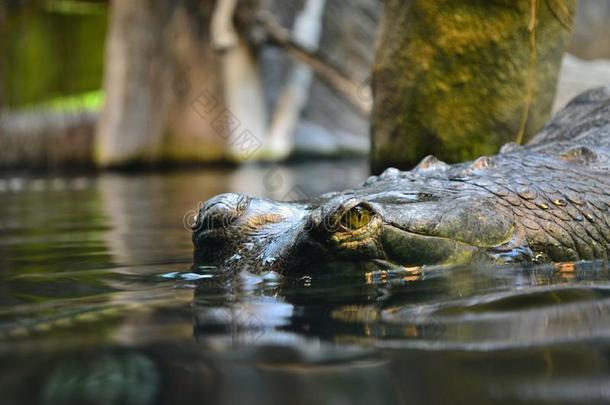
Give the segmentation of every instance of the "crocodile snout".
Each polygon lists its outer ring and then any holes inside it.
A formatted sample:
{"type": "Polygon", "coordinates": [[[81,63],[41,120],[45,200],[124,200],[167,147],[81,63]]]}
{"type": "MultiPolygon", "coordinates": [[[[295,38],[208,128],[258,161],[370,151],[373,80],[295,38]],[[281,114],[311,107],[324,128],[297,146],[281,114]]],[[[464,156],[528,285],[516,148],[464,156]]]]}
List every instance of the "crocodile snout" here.
{"type": "Polygon", "coordinates": [[[236,266],[258,268],[265,267],[283,260],[297,245],[296,241],[304,230],[309,209],[301,204],[297,203],[280,202],[231,193],[226,193],[214,197],[203,204],[200,209],[193,230],[193,240],[195,247],[195,260],[197,264],[217,266],[221,268],[228,269],[236,266]]]}
{"type": "Polygon", "coordinates": [[[232,224],[246,211],[249,201],[249,197],[239,194],[231,193],[227,193],[216,196],[205,203],[201,208],[194,226],[195,230],[210,230],[229,227],[232,224]]]}

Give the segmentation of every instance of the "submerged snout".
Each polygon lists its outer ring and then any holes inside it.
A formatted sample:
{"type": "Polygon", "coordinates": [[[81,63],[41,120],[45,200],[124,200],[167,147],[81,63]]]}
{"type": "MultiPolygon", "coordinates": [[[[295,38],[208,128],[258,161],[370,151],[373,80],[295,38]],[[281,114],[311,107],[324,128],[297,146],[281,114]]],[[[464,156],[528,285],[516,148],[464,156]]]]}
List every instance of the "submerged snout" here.
{"type": "Polygon", "coordinates": [[[194,255],[195,263],[199,265],[212,265],[224,269],[236,267],[257,271],[267,267],[275,267],[286,258],[293,249],[307,222],[308,207],[298,203],[280,202],[259,198],[253,198],[241,194],[227,193],[213,197],[201,206],[193,230],[194,255]]]}

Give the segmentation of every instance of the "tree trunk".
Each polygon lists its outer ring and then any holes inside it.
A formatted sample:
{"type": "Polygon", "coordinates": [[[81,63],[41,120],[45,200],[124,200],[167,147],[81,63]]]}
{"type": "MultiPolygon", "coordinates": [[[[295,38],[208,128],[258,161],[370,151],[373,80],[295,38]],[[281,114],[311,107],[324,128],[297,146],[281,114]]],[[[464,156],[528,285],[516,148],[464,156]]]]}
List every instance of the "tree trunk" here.
{"type": "Polygon", "coordinates": [[[407,169],[428,153],[451,162],[466,160],[482,155],[496,153],[501,144],[511,141],[521,142],[526,140],[543,126],[551,111],[559,69],[575,10],[575,0],[511,0],[490,2],[475,0],[386,0],[382,30],[373,73],[374,107],[372,117],[372,170],[377,173],[390,166],[407,169]]]}
{"type": "Polygon", "coordinates": [[[73,112],[67,111],[60,112],[41,108],[17,111],[4,110],[0,108],[0,169],[35,168],[39,169],[71,166],[92,167],[92,137],[97,119],[97,114],[91,111],[79,110],[73,112]]]}
{"type": "Polygon", "coordinates": [[[219,58],[211,46],[208,33],[210,15],[213,7],[213,1],[130,0],[112,2],[110,28],[107,43],[104,85],[106,100],[97,132],[95,154],[97,164],[103,167],[139,163],[215,161],[223,159],[226,139],[225,127],[214,124],[223,109],[222,83],[219,58]]]}
{"type": "MultiPolygon", "coordinates": [[[[301,125],[303,117],[330,138],[335,137],[334,131],[350,141],[346,143],[351,147],[358,143],[343,135],[350,133],[364,141],[368,127],[366,120],[338,94],[321,85],[319,80],[312,80],[310,69],[282,55],[281,76],[289,76],[294,69],[293,79],[288,85],[270,86],[268,72],[278,67],[264,45],[259,53],[248,41],[249,26],[240,26],[240,37],[233,26],[235,8],[276,13],[278,3],[293,20],[302,4],[294,0],[253,1],[217,0],[172,2],[168,0],[134,0],[112,3],[104,83],[106,102],[97,131],[95,156],[99,166],[129,165],[134,163],[238,161],[255,158],[282,159],[291,153],[295,133],[312,133],[307,125],[301,125]]],[[[350,69],[358,74],[368,70],[371,57],[372,33],[376,24],[376,14],[368,9],[377,7],[375,0],[361,0],[353,7],[338,0],[328,0],[329,13],[319,0],[311,0],[317,11],[306,25],[321,28],[321,53],[332,51],[333,56],[346,54],[350,61],[350,69]],[[354,28],[350,22],[353,16],[360,17],[362,27],[354,28]],[[353,41],[353,32],[362,37],[362,31],[366,40],[353,41]]]]}

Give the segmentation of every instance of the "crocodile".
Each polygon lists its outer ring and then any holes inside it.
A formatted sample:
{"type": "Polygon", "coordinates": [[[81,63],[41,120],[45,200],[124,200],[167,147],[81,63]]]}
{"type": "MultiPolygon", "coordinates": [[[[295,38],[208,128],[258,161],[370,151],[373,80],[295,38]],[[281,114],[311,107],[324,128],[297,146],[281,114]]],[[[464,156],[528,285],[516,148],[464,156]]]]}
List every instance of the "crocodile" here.
{"type": "Polygon", "coordinates": [[[610,86],[590,90],[576,97],[562,110],[526,145],[506,144],[495,156],[483,156],[473,161],[449,165],[431,156],[426,157],[409,172],[389,168],[378,176],[372,176],[360,187],[300,201],[284,202],[232,193],[221,194],[210,199],[200,207],[193,229],[194,264],[216,266],[227,271],[246,269],[253,272],[313,271],[330,263],[356,262],[405,268],[481,261],[494,263],[531,262],[535,263],[592,260],[608,261],[610,248],[610,86]]]}

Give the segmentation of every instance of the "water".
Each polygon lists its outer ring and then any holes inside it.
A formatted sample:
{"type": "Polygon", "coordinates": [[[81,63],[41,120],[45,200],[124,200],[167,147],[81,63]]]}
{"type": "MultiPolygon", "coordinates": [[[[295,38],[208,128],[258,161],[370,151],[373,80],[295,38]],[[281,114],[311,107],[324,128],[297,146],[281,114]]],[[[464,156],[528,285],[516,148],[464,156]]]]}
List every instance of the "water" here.
{"type": "Polygon", "coordinates": [[[594,262],[534,267],[482,267],[430,268],[278,279],[245,272],[234,280],[216,276],[212,269],[190,267],[192,248],[187,228],[198,202],[220,192],[235,191],[275,198],[296,198],[357,185],[367,176],[365,162],[351,161],[338,164],[321,163],[282,167],[255,166],[236,169],[178,173],[52,177],[36,175],[0,177],[0,393],[3,404],[178,404],[422,404],[607,403],[610,399],[610,280],[607,268],[594,262]]]}

